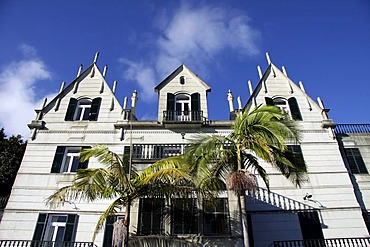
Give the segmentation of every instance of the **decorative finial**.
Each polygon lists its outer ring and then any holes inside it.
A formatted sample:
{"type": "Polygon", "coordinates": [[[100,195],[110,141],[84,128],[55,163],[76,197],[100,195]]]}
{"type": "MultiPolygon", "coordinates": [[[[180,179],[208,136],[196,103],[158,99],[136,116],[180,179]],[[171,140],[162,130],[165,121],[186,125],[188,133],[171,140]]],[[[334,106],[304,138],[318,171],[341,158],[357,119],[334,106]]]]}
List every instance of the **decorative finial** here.
{"type": "Polygon", "coordinates": [[[106,75],[107,69],[108,69],[108,65],[105,65],[103,71],[103,77],[107,76],[106,75]]]}
{"type": "Polygon", "coordinates": [[[258,73],[259,75],[259,77],[261,80],[263,75],[262,74],[261,67],[259,66],[257,66],[258,73]]]}
{"type": "Polygon", "coordinates": [[[83,67],[83,65],[81,64],[78,70],[77,76],[78,78],[81,74],[83,67]]]}
{"type": "Polygon", "coordinates": [[[99,55],[99,52],[96,52],[93,63],[96,63],[98,59],[99,55]]]}
{"type": "Polygon", "coordinates": [[[299,85],[302,91],[305,92],[305,89],[302,81],[299,81],[299,85]]]}
{"type": "Polygon", "coordinates": [[[268,65],[272,64],[271,63],[271,60],[268,52],[266,52],[266,57],[268,65]]]}
{"type": "Polygon", "coordinates": [[[253,93],[252,84],[251,80],[248,80],[248,84],[250,95],[254,94],[253,93]]]}
{"type": "Polygon", "coordinates": [[[117,83],[116,79],[113,83],[113,90],[112,88],[113,95],[115,93],[117,84],[117,83]]]}
{"type": "Polygon", "coordinates": [[[287,73],[285,66],[282,66],[282,70],[285,76],[288,76],[287,73]]]}

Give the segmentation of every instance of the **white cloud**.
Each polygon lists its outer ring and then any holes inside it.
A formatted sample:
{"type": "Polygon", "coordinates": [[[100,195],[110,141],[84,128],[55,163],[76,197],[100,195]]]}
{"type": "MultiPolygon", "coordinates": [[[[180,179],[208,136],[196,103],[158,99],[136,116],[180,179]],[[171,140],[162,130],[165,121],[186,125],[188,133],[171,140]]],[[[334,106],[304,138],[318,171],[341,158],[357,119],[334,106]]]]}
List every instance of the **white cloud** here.
{"type": "Polygon", "coordinates": [[[45,65],[42,61],[35,57],[36,51],[32,46],[20,46],[21,50],[25,49],[26,55],[31,57],[19,61],[13,62],[4,67],[0,72],[0,125],[5,128],[5,132],[9,135],[16,134],[21,134],[24,138],[28,138],[29,132],[27,125],[35,116],[34,109],[40,107],[40,101],[37,97],[34,87],[37,81],[51,78],[51,74],[47,69],[45,65]]]}
{"type": "Polygon", "coordinates": [[[155,84],[155,73],[153,69],[149,67],[145,66],[143,62],[136,62],[130,61],[126,59],[120,59],[120,62],[124,64],[127,67],[124,73],[124,76],[127,80],[131,80],[137,82],[140,88],[139,96],[138,96],[140,100],[142,100],[145,102],[152,102],[155,98],[154,90],[155,84]]]}
{"type": "Polygon", "coordinates": [[[203,74],[208,74],[204,70],[220,56],[222,52],[232,52],[239,56],[250,56],[258,53],[258,49],[256,44],[260,33],[250,25],[248,16],[239,11],[230,9],[210,6],[194,7],[186,5],[182,5],[179,9],[175,10],[166,23],[162,18],[159,26],[160,33],[154,43],[154,47],[145,62],[136,63],[123,58],[121,61],[127,68],[123,75],[125,79],[133,80],[138,83],[143,100],[148,102],[156,99],[153,88],[159,81],[170,73],[182,63],[190,64],[197,67],[197,70],[203,74]]]}
{"type": "Polygon", "coordinates": [[[36,49],[33,47],[29,45],[25,44],[21,44],[18,48],[22,53],[25,57],[35,57],[37,53],[36,49]]]}

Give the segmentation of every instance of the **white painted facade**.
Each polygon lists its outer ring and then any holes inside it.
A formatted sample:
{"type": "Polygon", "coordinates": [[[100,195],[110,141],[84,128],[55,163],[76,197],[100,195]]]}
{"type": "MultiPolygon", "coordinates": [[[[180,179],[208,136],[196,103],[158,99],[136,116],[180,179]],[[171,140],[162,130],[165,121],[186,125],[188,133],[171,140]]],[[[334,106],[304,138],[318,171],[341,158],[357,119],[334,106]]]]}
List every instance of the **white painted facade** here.
{"type": "MultiPolygon", "coordinates": [[[[53,99],[38,111],[38,117],[29,125],[32,135],[28,143],[24,158],[0,224],[0,240],[33,240],[36,226],[40,214],[68,214],[79,215],[75,230],[74,242],[91,242],[93,231],[100,215],[106,208],[109,202],[103,201],[88,203],[81,201],[66,203],[62,208],[50,208],[45,205],[45,199],[57,189],[70,183],[73,177],[74,172],[60,173],[51,172],[58,146],[69,147],[80,147],[104,144],[117,153],[124,153],[124,146],[141,145],[140,154],[143,158],[135,161],[138,170],[142,169],[153,161],[154,145],[172,145],[170,152],[180,152],[179,146],[186,144],[191,136],[199,132],[216,133],[228,135],[233,120],[223,120],[209,121],[207,102],[207,96],[211,88],[183,64],[178,68],[154,89],[159,94],[158,111],[158,121],[133,120],[131,132],[126,113],[135,109],[123,109],[97,66],[95,61],[53,99]],[[72,121],[65,119],[71,101],[76,98],[77,108],[83,99],[93,100],[101,97],[96,120],[76,120],[78,113],[74,112],[72,121]],[[174,118],[165,119],[169,104],[173,106],[174,118]],[[201,115],[191,115],[191,112],[201,112],[201,115]],[[174,102],[168,103],[170,97],[174,98],[174,102]]],[[[294,240],[304,239],[299,212],[317,212],[324,238],[342,238],[369,237],[362,215],[361,207],[356,199],[353,187],[333,132],[334,122],[328,119],[326,110],[312,99],[304,92],[303,85],[299,87],[285,74],[273,64],[270,63],[246,104],[253,107],[270,101],[292,114],[292,109],[286,100],[295,97],[302,120],[297,120],[302,134],[300,145],[304,159],[308,168],[308,181],[299,188],[295,187],[270,166],[264,165],[270,176],[271,194],[263,190],[263,181],[258,182],[262,188],[251,198],[247,198],[247,209],[249,214],[250,232],[256,247],[268,246],[277,240],[294,240]],[[304,200],[305,195],[313,196],[304,200]]],[[[229,232],[224,235],[203,237],[198,234],[185,235],[194,242],[208,246],[238,246],[241,242],[241,231],[239,207],[235,196],[230,192],[227,200],[229,232]]],[[[132,208],[130,229],[133,236],[139,232],[140,206],[138,201],[132,208]]],[[[365,204],[369,206],[368,176],[363,176],[362,188],[366,191],[364,196],[365,204]]],[[[95,242],[96,246],[103,246],[104,229],[98,235],[95,242]]],[[[164,234],[172,234],[171,224],[164,224],[164,234]]],[[[88,168],[100,167],[96,160],[89,160],[88,168]]]]}

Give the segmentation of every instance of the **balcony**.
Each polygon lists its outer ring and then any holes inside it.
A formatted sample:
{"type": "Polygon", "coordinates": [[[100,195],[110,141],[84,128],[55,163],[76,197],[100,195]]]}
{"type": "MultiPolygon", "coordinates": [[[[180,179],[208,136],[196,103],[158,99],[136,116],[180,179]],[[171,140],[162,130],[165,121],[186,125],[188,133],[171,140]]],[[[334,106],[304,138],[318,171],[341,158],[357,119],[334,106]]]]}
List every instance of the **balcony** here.
{"type": "Polygon", "coordinates": [[[96,247],[96,245],[92,242],[65,242],[45,241],[40,241],[20,240],[0,240],[0,247],[96,247]]]}
{"type": "MultiPolygon", "coordinates": [[[[132,159],[137,162],[141,160],[146,161],[155,160],[153,161],[173,156],[177,156],[185,153],[186,144],[182,144],[133,144],[132,151],[132,159]]],[[[126,146],[124,152],[125,154],[129,154],[130,151],[129,146],[126,146]]]]}
{"type": "Polygon", "coordinates": [[[336,238],[334,239],[330,239],[308,240],[300,240],[278,241],[274,241],[273,244],[274,247],[366,247],[370,246],[370,238],[336,238]]]}
{"type": "Polygon", "coordinates": [[[183,128],[183,127],[188,128],[198,128],[202,126],[202,125],[206,120],[203,116],[203,111],[163,111],[163,122],[165,125],[165,127],[172,128],[180,127],[183,128]]]}

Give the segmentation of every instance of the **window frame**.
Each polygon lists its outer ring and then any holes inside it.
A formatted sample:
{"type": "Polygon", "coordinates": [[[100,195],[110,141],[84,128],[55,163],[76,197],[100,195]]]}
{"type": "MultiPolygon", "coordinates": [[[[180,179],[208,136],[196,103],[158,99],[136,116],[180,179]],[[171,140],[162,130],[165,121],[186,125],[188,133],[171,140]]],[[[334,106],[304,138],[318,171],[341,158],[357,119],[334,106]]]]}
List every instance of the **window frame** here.
{"type": "Polygon", "coordinates": [[[145,235],[143,236],[152,235],[163,235],[165,232],[165,221],[163,220],[165,207],[165,198],[140,198],[139,203],[139,208],[138,227],[137,231],[138,235],[145,235]],[[144,221],[148,221],[146,220],[149,219],[149,226],[145,225],[144,221]],[[150,208],[146,205],[151,204],[150,208]],[[151,218],[143,218],[149,216],[151,218]]]}
{"type": "Polygon", "coordinates": [[[229,202],[228,198],[217,198],[212,201],[204,201],[203,204],[203,236],[222,235],[230,235],[231,231],[230,221],[229,208],[229,202]],[[209,211],[207,211],[207,203],[211,203],[208,205],[215,210],[209,211]],[[216,201],[221,201],[223,210],[219,210],[218,207],[221,205],[216,201]],[[224,221],[224,225],[223,229],[218,228],[221,226],[220,221],[224,221]],[[215,231],[211,228],[215,227],[219,229],[215,231]],[[208,231],[207,226],[210,226],[211,231],[208,231]],[[211,217],[207,220],[207,216],[211,217]],[[224,217],[223,218],[223,219],[219,217],[220,216],[224,217]],[[211,222],[207,223],[208,220],[211,222]],[[213,204],[216,203],[218,204],[213,204]]]}
{"type": "Polygon", "coordinates": [[[279,108],[283,111],[287,113],[290,117],[291,119],[300,121],[303,120],[297,100],[295,97],[291,97],[287,99],[283,97],[277,96],[279,97],[268,98],[270,97],[265,97],[265,101],[266,105],[275,106],[279,108]],[[279,102],[285,102],[284,106],[283,108],[281,104],[276,104],[279,102]]]}
{"type": "Polygon", "coordinates": [[[172,210],[171,215],[171,231],[173,235],[194,235],[198,234],[199,230],[199,217],[197,203],[197,198],[173,198],[171,201],[171,206],[172,210]]]}
{"type": "Polygon", "coordinates": [[[78,158],[78,164],[75,170],[73,169],[72,171],[74,160],[75,162],[75,157],[79,156],[80,151],[86,148],[90,148],[87,146],[57,146],[54,157],[50,173],[68,174],[77,172],[78,169],[86,169],[88,166],[88,160],[81,162],[80,162],[78,158]],[[78,153],[68,151],[75,151],[79,149],[78,153]],[[73,156],[73,159],[68,158],[73,156]],[[68,162],[70,164],[65,164],[68,162]],[[72,155],[67,155],[70,154],[72,155]]]}
{"type": "Polygon", "coordinates": [[[87,98],[83,98],[83,99],[78,100],[76,107],[75,112],[73,119],[73,121],[88,121],[90,116],[90,112],[92,107],[92,100],[87,98]]]}
{"type": "Polygon", "coordinates": [[[66,242],[74,242],[77,230],[78,224],[79,214],[57,214],[39,213],[38,217],[32,240],[35,241],[43,241],[66,242]],[[62,238],[58,240],[54,239],[57,236],[58,232],[55,232],[54,224],[55,222],[56,229],[59,230],[59,226],[64,226],[63,232],[59,232],[62,238]],[[62,217],[66,217],[64,222],[53,221],[53,217],[62,217]]]}
{"type": "Polygon", "coordinates": [[[112,247],[112,243],[114,226],[113,226],[115,222],[119,219],[124,219],[125,216],[123,215],[111,215],[106,218],[104,230],[103,236],[103,240],[102,247],[112,247]]]}
{"type": "Polygon", "coordinates": [[[368,170],[360,152],[359,148],[351,147],[345,147],[344,150],[344,152],[348,166],[348,167],[352,174],[369,174],[368,170]]]}
{"type": "Polygon", "coordinates": [[[80,98],[78,99],[74,98],[70,98],[65,117],[64,121],[97,121],[101,105],[102,98],[100,97],[99,97],[92,99],[84,97],[85,98],[80,98]]]}

